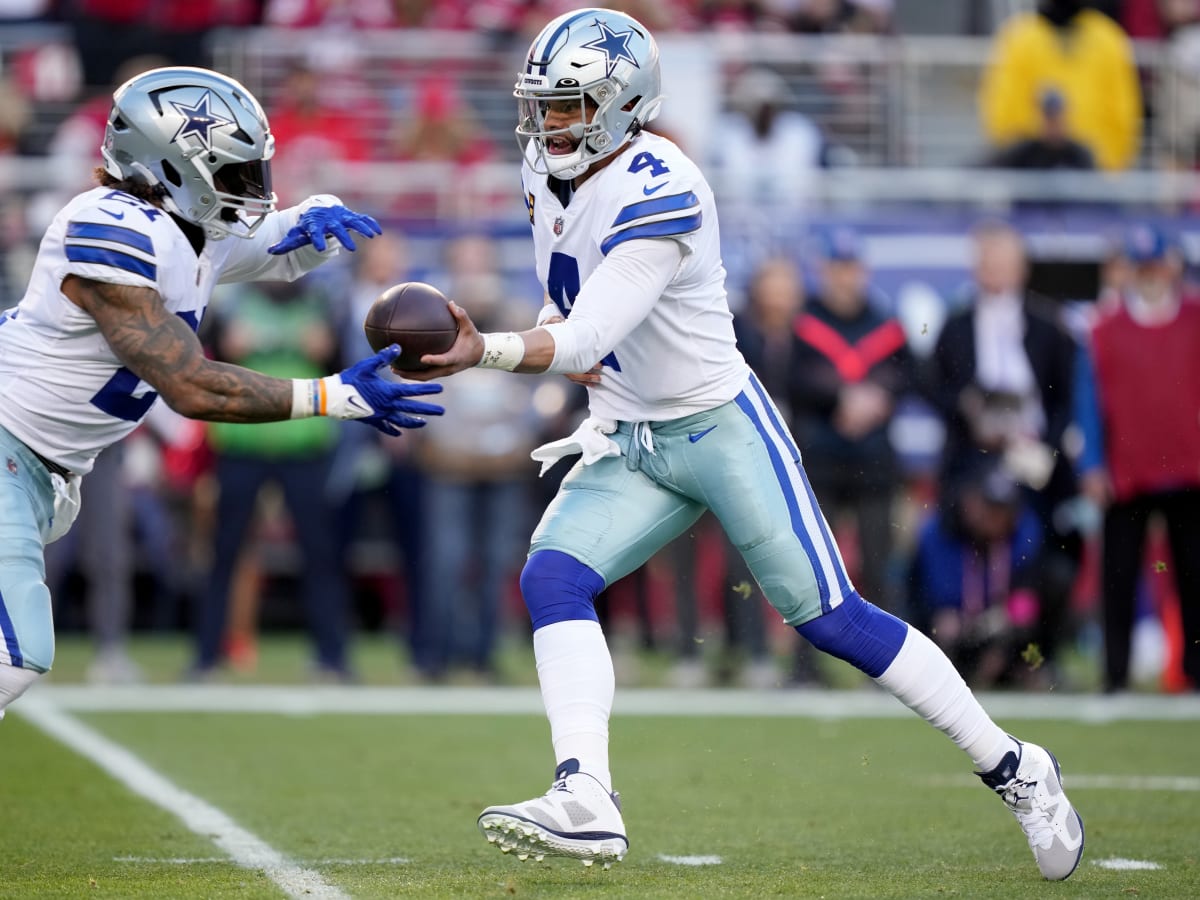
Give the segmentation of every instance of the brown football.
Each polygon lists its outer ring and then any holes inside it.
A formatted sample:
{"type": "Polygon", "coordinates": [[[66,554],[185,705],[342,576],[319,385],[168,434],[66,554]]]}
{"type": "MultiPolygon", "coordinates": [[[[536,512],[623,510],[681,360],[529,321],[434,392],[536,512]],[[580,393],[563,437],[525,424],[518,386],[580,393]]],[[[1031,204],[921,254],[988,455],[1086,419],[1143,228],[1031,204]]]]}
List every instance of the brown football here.
{"type": "Polygon", "coordinates": [[[445,352],[454,344],[458,331],[457,323],[450,311],[447,298],[435,287],[421,282],[409,282],[395,285],[383,292],[372,305],[365,318],[364,330],[368,343],[377,352],[393,343],[399,344],[402,351],[392,367],[400,371],[417,371],[428,368],[419,361],[424,354],[445,352]]]}

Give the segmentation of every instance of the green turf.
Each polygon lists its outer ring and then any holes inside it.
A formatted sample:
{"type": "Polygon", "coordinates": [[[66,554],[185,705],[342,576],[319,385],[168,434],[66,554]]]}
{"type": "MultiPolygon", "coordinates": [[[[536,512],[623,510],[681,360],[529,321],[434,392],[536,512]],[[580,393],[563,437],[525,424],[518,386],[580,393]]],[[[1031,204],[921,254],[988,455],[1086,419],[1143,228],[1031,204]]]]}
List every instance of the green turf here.
{"type": "Polygon", "coordinates": [[[173,816],[145,802],[102,774],[89,762],[41,734],[14,714],[0,724],[0,803],[6,820],[0,831],[0,898],[117,897],[279,897],[279,890],[260,874],[221,863],[191,865],[149,873],[143,868],[113,862],[116,855],[153,855],[161,857],[204,858],[219,856],[210,842],[188,830],[173,816]]]}
{"type": "MultiPolygon", "coordinates": [[[[79,718],[137,753],[146,762],[352,897],[973,897],[1200,897],[1200,828],[1195,793],[1081,788],[1071,792],[1087,824],[1088,853],[1082,868],[1065,884],[1042,882],[1018,826],[999,801],[969,779],[969,764],[950,743],[916,719],[853,721],[741,718],[615,718],[612,755],[632,846],[627,860],[607,872],[564,860],[520,863],[486,844],[474,828],[481,807],[530,798],[547,786],[551,758],[544,719],[527,716],[288,716],[95,712],[79,718]],[[1108,871],[1088,862],[1113,857],[1153,860],[1165,868],[1157,871],[1108,871]],[[720,855],[718,866],[683,867],[662,862],[658,855],[720,855]],[[338,863],[330,859],[387,860],[398,856],[408,863],[338,863]]],[[[113,861],[115,857],[208,858],[221,852],[14,716],[0,726],[0,799],[6,812],[0,851],[0,897],[259,897],[283,895],[260,874],[218,862],[181,865],[113,861]]],[[[1200,775],[1200,722],[1083,724],[1040,722],[1002,724],[1054,748],[1070,775],[1200,775]]]]}

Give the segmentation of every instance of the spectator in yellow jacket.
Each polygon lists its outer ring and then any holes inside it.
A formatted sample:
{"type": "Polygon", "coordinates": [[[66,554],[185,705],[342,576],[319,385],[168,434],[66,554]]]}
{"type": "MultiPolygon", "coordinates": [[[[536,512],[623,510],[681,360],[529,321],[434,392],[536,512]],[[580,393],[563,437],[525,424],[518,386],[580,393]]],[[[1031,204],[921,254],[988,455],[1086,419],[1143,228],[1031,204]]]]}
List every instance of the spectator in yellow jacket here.
{"type": "Polygon", "coordinates": [[[1103,13],[1087,8],[1084,0],[1040,0],[1037,12],[1014,15],[998,32],[980,88],[979,105],[983,129],[993,145],[1002,146],[1037,135],[1040,122],[1039,99],[1048,88],[1058,91],[1065,100],[1069,135],[1089,148],[1099,168],[1107,170],[1127,169],[1137,160],[1142,124],[1142,98],[1130,40],[1120,26],[1103,13]]]}

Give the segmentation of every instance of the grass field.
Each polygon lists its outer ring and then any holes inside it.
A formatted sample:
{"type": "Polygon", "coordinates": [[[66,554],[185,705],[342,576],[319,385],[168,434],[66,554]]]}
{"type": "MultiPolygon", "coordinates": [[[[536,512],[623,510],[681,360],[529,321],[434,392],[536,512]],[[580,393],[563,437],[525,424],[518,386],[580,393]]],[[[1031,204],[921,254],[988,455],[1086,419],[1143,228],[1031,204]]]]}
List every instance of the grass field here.
{"type": "Polygon", "coordinates": [[[65,897],[225,898],[546,897],[1200,897],[1200,703],[1197,698],[997,695],[984,698],[1004,727],[1053,748],[1087,827],[1087,854],[1079,870],[1065,883],[1042,882],[1016,821],[970,774],[970,763],[948,741],[877,691],[676,692],[620,690],[613,725],[614,772],[624,803],[632,850],[609,872],[565,860],[521,863],[485,844],[474,825],[483,806],[527,799],[547,788],[553,764],[537,691],[527,688],[174,686],[109,689],[74,686],[61,677],[24,698],[0,725],[0,803],[5,811],[0,848],[0,898],[65,897]]]}

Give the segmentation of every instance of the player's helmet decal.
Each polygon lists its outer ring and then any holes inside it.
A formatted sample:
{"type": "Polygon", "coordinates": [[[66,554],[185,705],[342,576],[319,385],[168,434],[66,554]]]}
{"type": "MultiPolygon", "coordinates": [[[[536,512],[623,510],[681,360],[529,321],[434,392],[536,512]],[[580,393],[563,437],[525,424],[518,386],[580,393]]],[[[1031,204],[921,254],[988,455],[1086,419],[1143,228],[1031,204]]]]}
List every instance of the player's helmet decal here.
{"type": "Polygon", "coordinates": [[[606,22],[597,19],[593,25],[601,31],[601,36],[592,41],[581,45],[586,49],[594,49],[605,54],[606,63],[606,77],[611,77],[618,62],[623,59],[640,68],[640,64],[630,49],[630,39],[634,37],[634,32],[630,30],[618,33],[613,31],[606,22]]]}
{"type": "Polygon", "coordinates": [[[178,142],[189,136],[196,136],[205,150],[212,149],[211,133],[214,128],[237,125],[233,119],[224,117],[210,110],[213,100],[211,92],[206,91],[193,106],[177,101],[171,101],[171,105],[185,118],[171,142],[178,142]]]}

